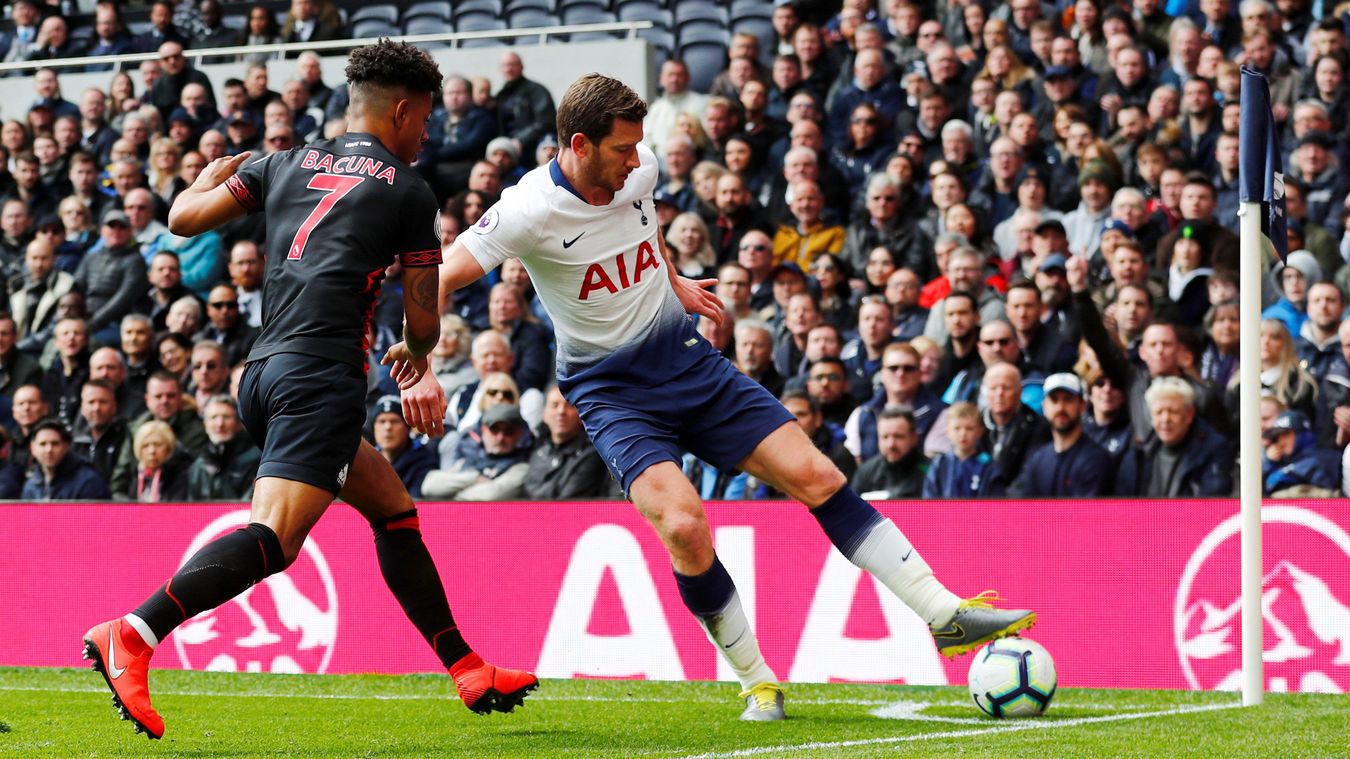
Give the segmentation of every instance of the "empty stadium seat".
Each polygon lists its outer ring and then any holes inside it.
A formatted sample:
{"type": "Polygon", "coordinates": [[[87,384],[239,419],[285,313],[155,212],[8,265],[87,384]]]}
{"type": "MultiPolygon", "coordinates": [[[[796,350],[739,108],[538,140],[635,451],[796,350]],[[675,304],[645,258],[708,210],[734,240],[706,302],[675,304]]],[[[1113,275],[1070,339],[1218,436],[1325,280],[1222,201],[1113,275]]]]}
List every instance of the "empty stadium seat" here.
{"type": "Polygon", "coordinates": [[[644,0],[640,2],[631,2],[620,7],[617,12],[617,16],[620,21],[650,21],[661,28],[669,30],[674,28],[673,12],[661,7],[655,3],[644,0]]]}
{"type": "Polygon", "coordinates": [[[726,30],[693,29],[687,33],[681,32],[679,43],[679,56],[685,63],[690,73],[690,87],[697,92],[706,93],[718,73],[725,67],[727,47],[726,30]]]}
{"type": "Polygon", "coordinates": [[[611,23],[617,20],[615,15],[607,10],[602,10],[597,7],[589,5],[580,5],[562,9],[559,14],[564,25],[602,23],[611,23]]]}
{"type": "Polygon", "coordinates": [[[730,6],[729,19],[734,24],[738,19],[753,18],[759,18],[772,21],[773,5],[765,0],[733,0],[730,6]]]}
{"type": "Polygon", "coordinates": [[[674,7],[675,26],[680,29],[689,24],[715,24],[724,28],[728,25],[728,14],[726,8],[704,0],[680,0],[674,7]]]}
{"type": "Polygon", "coordinates": [[[425,1],[412,3],[403,11],[403,19],[405,23],[412,19],[420,17],[429,17],[438,18],[448,21],[452,18],[452,12],[451,3],[446,0],[423,0],[425,1]]]}
{"type": "Polygon", "coordinates": [[[389,36],[397,36],[401,33],[399,28],[392,23],[379,19],[362,19],[353,22],[350,27],[351,39],[370,39],[389,36]]]}
{"type": "Polygon", "coordinates": [[[513,29],[549,27],[561,25],[561,20],[549,11],[537,8],[528,7],[524,8],[508,10],[507,15],[508,26],[513,29]]]}
{"type": "Polygon", "coordinates": [[[553,0],[505,0],[503,15],[508,16],[516,12],[528,9],[542,11],[548,13],[552,13],[554,9],[554,4],[553,0]]]}
{"type": "Polygon", "coordinates": [[[397,23],[399,19],[399,12],[397,6],[390,4],[376,4],[363,7],[352,13],[350,21],[354,25],[361,21],[376,20],[392,25],[397,23]]]}
{"type": "Polygon", "coordinates": [[[454,27],[449,19],[426,15],[420,15],[406,19],[403,26],[404,33],[411,35],[434,34],[453,32],[454,27]]]}
{"type": "Polygon", "coordinates": [[[458,27],[460,19],[468,15],[477,16],[487,16],[498,19],[502,13],[502,6],[500,0],[459,0],[453,7],[452,15],[458,27]]]}

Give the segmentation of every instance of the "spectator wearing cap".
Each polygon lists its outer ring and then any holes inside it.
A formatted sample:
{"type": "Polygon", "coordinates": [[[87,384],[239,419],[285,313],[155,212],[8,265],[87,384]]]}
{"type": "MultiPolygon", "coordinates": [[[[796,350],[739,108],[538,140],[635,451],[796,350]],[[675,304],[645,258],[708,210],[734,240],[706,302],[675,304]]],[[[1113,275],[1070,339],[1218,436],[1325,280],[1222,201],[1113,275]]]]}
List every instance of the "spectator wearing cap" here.
{"type": "Polygon", "coordinates": [[[447,468],[431,470],[422,482],[422,496],[429,498],[447,498],[464,501],[482,501],[507,500],[521,496],[524,481],[528,473],[531,450],[531,440],[519,407],[512,403],[501,403],[488,408],[483,414],[480,425],[460,437],[447,468]]]}
{"type": "Polygon", "coordinates": [[[1045,379],[1044,417],[1049,423],[1052,440],[1031,451],[1019,473],[1008,488],[1008,494],[1017,497],[1063,497],[1094,498],[1111,493],[1112,462],[1106,451],[1083,432],[1082,419],[1086,404],[1082,382],[1075,374],[1065,372],[1051,375],[1045,379]]]}
{"type": "Polygon", "coordinates": [[[1098,368],[1091,368],[1087,383],[1089,404],[1083,419],[1084,433],[1100,446],[1111,457],[1111,472],[1117,471],[1120,462],[1130,448],[1133,440],[1133,432],[1125,392],[1098,368]]]}
{"type": "Polygon", "coordinates": [[[1307,318],[1307,300],[1310,286],[1323,280],[1322,270],[1310,252],[1300,250],[1291,252],[1283,264],[1277,264],[1270,273],[1280,295],[1276,303],[1263,310],[1262,319],[1277,319],[1283,322],[1291,335],[1299,335],[1307,318]]]}
{"type": "Polygon", "coordinates": [[[536,442],[531,452],[527,471],[521,491],[525,498],[544,501],[598,497],[605,494],[611,481],[604,463],[584,432],[577,409],[568,402],[557,385],[551,385],[546,395],[543,424],[536,431],[536,442]]]}
{"type": "Polygon", "coordinates": [[[22,498],[27,501],[101,500],[111,498],[108,485],[91,465],[71,453],[72,435],[60,421],[48,420],[39,423],[35,426],[29,446],[31,459],[35,465],[22,490],[22,498]]]}
{"type": "Polygon", "coordinates": [[[1308,291],[1307,319],[1296,336],[1296,348],[1300,361],[1314,378],[1320,383],[1341,356],[1339,331],[1346,308],[1345,297],[1335,285],[1329,282],[1320,282],[1312,285],[1308,291]]]}
{"type": "Polygon", "coordinates": [[[1304,413],[1297,411],[1284,411],[1278,415],[1262,433],[1264,446],[1263,469],[1263,495],[1270,497],[1336,497],[1340,495],[1341,478],[1340,455],[1336,450],[1320,447],[1316,442],[1311,423],[1304,413]]]}
{"type": "Polygon", "coordinates": [[[146,278],[145,262],[133,238],[130,219],[124,211],[114,208],[104,212],[101,229],[101,247],[90,252],[81,262],[75,273],[75,288],[85,294],[91,315],[88,324],[89,330],[97,341],[106,344],[115,341],[120,320],[131,311],[142,292],[146,278]]]}
{"type": "MultiPolygon", "coordinates": [[[[676,196],[664,189],[656,189],[653,194],[653,205],[655,209],[657,223],[663,233],[667,233],[673,221],[682,213],[676,196]]],[[[692,186],[686,185],[689,189],[692,193],[692,186]]]]}
{"type": "Polygon", "coordinates": [[[1344,228],[1340,215],[1342,204],[1350,184],[1345,175],[1344,168],[1332,152],[1335,146],[1335,140],[1328,132],[1314,131],[1306,134],[1298,141],[1297,146],[1291,157],[1290,175],[1302,182],[1305,189],[1304,200],[1308,219],[1336,234],[1344,228]]]}
{"type": "Polygon", "coordinates": [[[851,479],[850,484],[865,499],[887,499],[914,498],[921,494],[929,462],[920,449],[918,436],[913,417],[910,412],[901,408],[886,408],[880,414],[877,421],[878,453],[861,464],[851,479]]]}
{"type": "Polygon", "coordinates": [[[854,410],[844,424],[845,446],[859,461],[872,458],[878,451],[877,418],[885,408],[893,406],[908,409],[914,418],[916,430],[921,439],[926,436],[945,405],[935,393],[923,384],[920,369],[921,359],[916,349],[907,343],[890,343],[883,352],[879,386],[872,397],[854,410]]]}
{"type": "Polygon", "coordinates": [[[399,396],[382,396],[373,407],[371,419],[371,437],[377,451],[390,463],[408,491],[415,498],[421,498],[423,482],[429,472],[437,468],[438,458],[434,448],[412,438],[411,429],[404,419],[399,396]]]}
{"type": "Polygon", "coordinates": [[[513,138],[502,136],[493,139],[489,142],[485,150],[484,158],[496,167],[498,175],[501,179],[503,188],[515,185],[524,174],[524,169],[521,164],[521,146],[513,138]]]}
{"type": "Polygon", "coordinates": [[[1161,377],[1154,380],[1145,396],[1147,413],[1156,435],[1142,444],[1137,443],[1123,459],[1116,483],[1116,495],[1147,497],[1183,497],[1228,496],[1233,488],[1232,470],[1234,459],[1231,444],[1197,415],[1195,391],[1190,384],[1178,377],[1161,377]]]}
{"type": "Polygon", "coordinates": [[[1064,216],[1063,223],[1068,239],[1069,249],[1074,255],[1093,256],[1100,246],[1100,238],[1104,224],[1110,217],[1110,201],[1119,180],[1105,163],[1093,160],[1084,164],[1079,173],[1078,180],[1080,201],[1076,209],[1064,216]]]}

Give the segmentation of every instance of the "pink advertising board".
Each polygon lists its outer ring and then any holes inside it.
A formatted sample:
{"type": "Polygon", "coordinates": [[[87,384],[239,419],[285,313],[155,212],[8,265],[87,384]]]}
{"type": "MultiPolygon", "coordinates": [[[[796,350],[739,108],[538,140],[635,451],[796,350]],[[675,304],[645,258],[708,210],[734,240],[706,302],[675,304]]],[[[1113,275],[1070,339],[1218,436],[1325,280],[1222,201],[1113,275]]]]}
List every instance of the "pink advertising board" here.
{"type": "MultiPolygon", "coordinates": [[[[1240,652],[1237,505],[1235,501],[1059,502],[897,502],[878,505],[907,533],[945,583],[964,596],[995,587],[1010,604],[1038,609],[1041,621],[1029,635],[1054,653],[1063,686],[1209,689],[1237,687],[1240,652]]],[[[423,533],[442,571],[454,612],[469,641],[495,663],[533,669],[545,677],[727,679],[714,651],[680,601],[663,550],[652,532],[626,503],[508,503],[504,504],[425,504],[420,508],[423,533]]],[[[783,502],[711,503],[709,512],[719,551],[754,618],[768,664],[786,681],[962,683],[970,660],[938,657],[920,620],[835,552],[802,507],[783,502]]],[[[79,638],[90,625],[130,610],[203,542],[245,523],[246,510],[230,505],[3,504],[8,549],[0,553],[0,665],[72,666],[81,664],[79,638]]],[[[155,656],[158,667],[271,672],[434,672],[438,664],[382,584],[368,527],[353,510],[339,504],[318,524],[297,564],[222,607],[180,626],[155,656]]],[[[1265,506],[1265,651],[1267,688],[1278,691],[1350,692],[1350,501],[1278,502],[1265,506]]]]}

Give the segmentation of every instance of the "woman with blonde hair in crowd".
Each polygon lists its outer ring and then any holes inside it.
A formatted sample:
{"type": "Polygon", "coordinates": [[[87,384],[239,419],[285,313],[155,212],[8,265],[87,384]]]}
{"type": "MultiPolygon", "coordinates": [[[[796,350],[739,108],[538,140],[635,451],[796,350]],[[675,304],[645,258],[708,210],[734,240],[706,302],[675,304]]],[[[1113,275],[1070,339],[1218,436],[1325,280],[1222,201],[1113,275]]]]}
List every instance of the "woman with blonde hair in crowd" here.
{"type": "Polygon", "coordinates": [[[57,213],[64,230],[64,236],[56,251],[58,268],[73,274],[78,264],[91,247],[100,240],[98,228],[94,224],[90,212],[81,199],[75,196],[67,196],[58,203],[57,213]]]}
{"type": "Polygon", "coordinates": [[[699,204],[706,213],[716,217],[716,190],[718,182],[722,176],[729,172],[717,162],[709,161],[702,161],[695,165],[691,172],[691,178],[699,204]]]}
{"type": "Polygon", "coordinates": [[[147,179],[150,190],[167,204],[176,195],[176,187],[182,154],[182,148],[169,137],[161,137],[151,141],[147,172],[147,179]]]}
{"type": "MultiPolygon", "coordinates": [[[[1260,375],[1263,394],[1267,392],[1284,403],[1289,410],[1300,411],[1312,419],[1315,415],[1318,390],[1316,381],[1298,360],[1294,342],[1284,322],[1277,319],[1262,319],[1260,327],[1260,375]]],[[[1238,413],[1240,372],[1235,369],[1227,387],[1225,398],[1226,406],[1235,419],[1238,413]]]]}
{"type": "Polygon", "coordinates": [[[711,147],[711,143],[698,117],[692,114],[682,112],[676,116],[674,124],[675,133],[684,133],[693,142],[695,154],[701,156],[707,154],[711,147]]]}
{"type": "Polygon", "coordinates": [[[441,330],[439,340],[430,357],[431,370],[449,398],[462,387],[475,381],[476,373],[469,360],[471,341],[471,332],[467,323],[456,314],[445,314],[440,317],[441,330]]]}
{"type": "Polygon", "coordinates": [[[137,463],[129,484],[130,492],[123,494],[127,499],[142,502],[172,502],[181,501],[187,497],[188,479],[186,473],[189,460],[179,452],[176,436],[169,424],[158,420],[152,420],[142,424],[135,432],[132,451],[137,463]]]}
{"type": "Polygon", "coordinates": [[[1031,94],[1031,83],[1035,76],[1035,72],[1023,62],[1009,44],[1000,44],[989,49],[985,56],[983,68],[977,77],[985,77],[995,82],[1000,91],[1014,91],[1023,97],[1024,103],[1029,102],[1031,94]]]}
{"type": "Polygon", "coordinates": [[[712,276],[716,261],[716,256],[710,244],[707,225],[697,213],[687,212],[675,216],[666,235],[667,244],[673,249],[673,262],[675,267],[683,276],[696,279],[712,276]]]}

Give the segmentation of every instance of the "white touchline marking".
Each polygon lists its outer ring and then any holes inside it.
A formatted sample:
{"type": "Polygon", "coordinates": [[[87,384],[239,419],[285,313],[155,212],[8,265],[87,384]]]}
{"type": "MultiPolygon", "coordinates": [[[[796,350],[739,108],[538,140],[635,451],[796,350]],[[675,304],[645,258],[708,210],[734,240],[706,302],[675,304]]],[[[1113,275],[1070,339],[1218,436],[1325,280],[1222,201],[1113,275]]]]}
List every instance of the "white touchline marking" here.
{"type": "Polygon", "coordinates": [[[1240,701],[1228,704],[1205,705],[1147,712],[1067,719],[1056,721],[1032,720],[1013,722],[981,729],[948,731],[845,741],[821,742],[788,745],[768,746],[724,752],[683,755],[678,759],[730,759],[776,753],[799,752],[910,742],[947,738],[960,738],[1005,732],[1055,729],[1097,723],[1132,720],[1236,708],[1241,706],[1240,701]]]}
{"type": "MultiPolygon", "coordinates": [[[[188,690],[167,690],[156,690],[156,695],[199,697],[347,700],[439,700],[455,697],[454,691],[449,689],[438,693],[412,694],[337,694],[307,693],[223,692],[188,690]]],[[[529,696],[530,701],[622,703],[702,703],[717,704],[728,700],[720,697],[694,698],[613,697],[603,696],[553,696],[542,694],[529,696]]],[[[0,686],[0,692],[106,693],[108,689],[101,687],[54,687],[0,686]]],[[[869,699],[803,699],[793,699],[795,704],[820,705],[879,706],[895,703],[891,700],[869,699]]]]}

